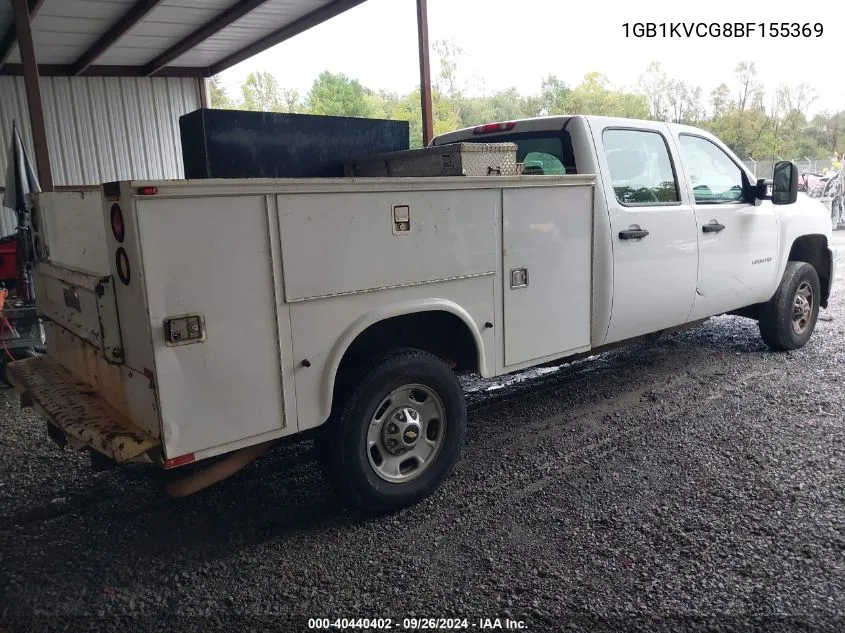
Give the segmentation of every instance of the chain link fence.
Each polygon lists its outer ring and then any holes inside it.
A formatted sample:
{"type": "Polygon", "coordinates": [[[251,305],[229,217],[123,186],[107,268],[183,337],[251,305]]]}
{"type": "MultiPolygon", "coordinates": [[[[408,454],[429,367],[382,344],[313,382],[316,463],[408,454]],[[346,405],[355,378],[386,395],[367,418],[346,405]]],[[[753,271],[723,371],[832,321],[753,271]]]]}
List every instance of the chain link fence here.
{"type": "MultiPolygon", "coordinates": [[[[790,159],[798,166],[801,182],[807,195],[820,201],[827,207],[831,214],[833,229],[845,229],[845,170],[839,168],[836,176],[815,176],[811,174],[820,174],[833,167],[833,159],[811,159],[806,157],[790,159]]],[[[751,170],[757,178],[772,178],[774,166],[777,160],[764,160],[758,161],[748,158],[743,161],[751,170]]]]}
{"type": "MultiPolygon", "coordinates": [[[[806,157],[786,159],[782,160],[790,160],[798,165],[799,173],[818,173],[829,169],[832,165],[832,159],[811,159],[806,157]]],[[[743,161],[758,178],[772,178],[774,166],[777,160],[762,160],[758,161],[748,158],[743,161]]]]}

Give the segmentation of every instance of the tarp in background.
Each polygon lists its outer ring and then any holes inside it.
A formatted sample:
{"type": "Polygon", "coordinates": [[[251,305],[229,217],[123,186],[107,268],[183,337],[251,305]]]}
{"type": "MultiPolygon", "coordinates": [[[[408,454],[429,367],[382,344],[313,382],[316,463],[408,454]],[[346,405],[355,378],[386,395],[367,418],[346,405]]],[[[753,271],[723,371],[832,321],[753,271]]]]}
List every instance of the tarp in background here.
{"type": "Polygon", "coordinates": [[[35,171],[24,148],[23,142],[15,122],[13,122],[12,132],[5,181],[5,190],[3,195],[2,208],[0,208],[0,239],[13,235],[19,225],[29,223],[20,223],[18,214],[27,212],[26,198],[29,193],[41,191],[35,171]]]}

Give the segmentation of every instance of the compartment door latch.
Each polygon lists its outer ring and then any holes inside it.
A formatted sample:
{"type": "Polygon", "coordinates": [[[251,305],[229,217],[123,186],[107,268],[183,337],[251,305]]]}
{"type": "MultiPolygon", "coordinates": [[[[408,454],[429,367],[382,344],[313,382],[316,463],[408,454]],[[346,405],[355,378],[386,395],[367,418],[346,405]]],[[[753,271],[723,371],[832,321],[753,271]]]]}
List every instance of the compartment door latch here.
{"type": "Polygon", "coordinates": [[[171,317],[165,318],[163,322],[165,338],[165,344],[169,347],[191,344],[196,343],[200,343],[206,340],[206,329],[203,315],[199,313],[192,313],[190,314],[176,315],[171,317]]]}
{"type": "Polygon", "coordinates": [[[510,271],[511,280],[510,285],[511,289],[515,289],[527,287],[528,283],[528,273],[527,268],[520,268],[518,269],[514,269],[510,271]]]}

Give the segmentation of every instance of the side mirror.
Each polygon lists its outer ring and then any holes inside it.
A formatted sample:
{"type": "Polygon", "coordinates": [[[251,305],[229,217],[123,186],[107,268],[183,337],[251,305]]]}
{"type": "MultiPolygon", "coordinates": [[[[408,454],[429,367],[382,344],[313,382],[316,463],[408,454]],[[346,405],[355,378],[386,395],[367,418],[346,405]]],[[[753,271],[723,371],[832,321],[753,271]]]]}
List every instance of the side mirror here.
{"type": "Polygon", "coordinates": [[[774,170],[772,192],[772,202],[776,205],[786,205],[795,203],[797,201],[798,189],[798,169],[796,164],[790,161],[780,161],[775,164],[774,170]]]}

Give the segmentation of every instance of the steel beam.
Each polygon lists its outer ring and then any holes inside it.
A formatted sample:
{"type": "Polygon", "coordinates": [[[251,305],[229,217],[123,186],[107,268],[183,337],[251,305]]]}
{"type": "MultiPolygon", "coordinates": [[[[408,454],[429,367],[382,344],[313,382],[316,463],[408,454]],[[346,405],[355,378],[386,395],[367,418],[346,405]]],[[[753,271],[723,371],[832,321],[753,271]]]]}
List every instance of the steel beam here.
{"type": "MultiPolygon", "coordinates": [[[[15,26],[14,22],[0,41],[0,69],[2,69],[4,64],[12,50],[17,40],[15,26]]],[[[34,18],[43,4],[44,0],[28,0],[30,21],[34,18]]]]}
{"type": "Polygon", "coordinates": [[[146,65],[143,71],[145,75],[155,75],[170,63],[231,24],[267,2],[269,0],[242,0],[237,3],[191,33],[146,65]]]}
{"type": "MultiPolygon", "coordinates": [[[[139,66],[113,65],[91,65],[80,75],[88,77],[144,77],[143,67],[139,66]]],[[[156,77],[209,77],[207,67],[186,67],[168,66],[158,73],[156,77]]],[[[40,76],[60,76],[65,77],[72,76],[72,69],[71,65],[53,64],[40,64],[39,69],[40,76]]],[[[22,76],[24,73],[22,64],[6,64],[0,71],[0,75],[13,75],[22,76]]]]}
{"type": "Polygon", "coordinates": [[[421,105],[423,140],[423,145],[428,146],[434,135],[432,90],[431,85],[430,60],[428,26],[427,0],[417,0],[417,14],[419,53],[421,105]]]}
{"type": "Polygon", "coordinates": [[[209,72],[211,76],[215,75],[266,50],[342,13],[362,3],[366,0],[336,0],[308,14],[288,25],[274,31],[262,38],[226,57],[209,67],[209,72]]]}
{"type": "Polygon", "coordinates": [[[159,5],[162,0],[139,0],[105,33],[76,60],[71,66],[71,75],[76,76],[81,75],[88,68],[124,35],[141,21],[145,16],[159,5]]]}
{"type": "Polygon", "coordinates": [[[14,0],[15,20],[15,25],[20,54],[24,71],[24,77],[31,131],[33,140],[37,173],[42,191],[53,191],[53,182],[40,88],[39,73],[35,56],[31,27],[31,19],[27,0],[14,0]]]}

